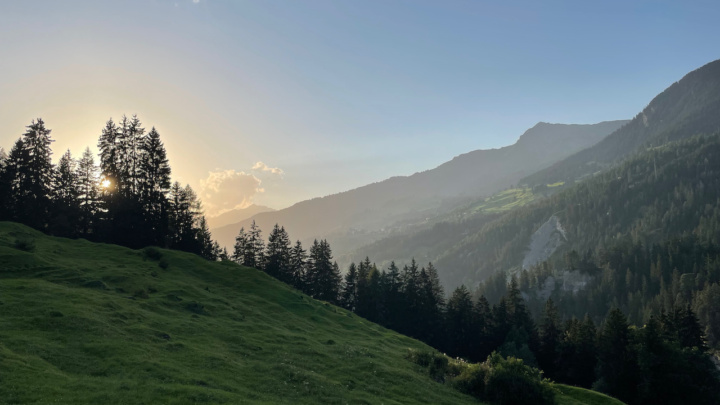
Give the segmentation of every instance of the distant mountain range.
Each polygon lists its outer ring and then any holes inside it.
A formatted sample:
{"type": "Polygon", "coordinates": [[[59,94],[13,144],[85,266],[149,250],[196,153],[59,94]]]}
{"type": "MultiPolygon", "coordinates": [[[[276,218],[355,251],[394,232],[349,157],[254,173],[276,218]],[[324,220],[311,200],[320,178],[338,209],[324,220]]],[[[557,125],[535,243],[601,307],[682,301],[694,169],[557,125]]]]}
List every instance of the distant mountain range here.
{"type": "Polygon", "coordinates": [[[253,216],[259,213],[275,211],[272,208],[260,205],[251,204],[250,206],[240,209],[234,209],[214,217],[208,217],[207,220],[210,228],[219,228],[231,224],[237,223],[253,216]]]}
{"type": "Polygon", "coordinates": [[[277,223],[284,226],[292,238],[308,243],[315,238],[327,238],[337,256],[385,236],[390,232],[452,210],[461,204],[480,196],[487,196],[514,184],[524,177],[549,166],[578,151],[593,145],[629,121],[620,120],[588,125],[575,125],[539,123],[525,132],[514,145],[497,149],[473,151],[459,156],[433,169],[407,176],[399,176],[341,193],[301,202],[282,210],[258,213],[250,218],[228,225],[217,225],[212,228],[213,236],[222,245],[230,248],[241,227],[248,228],[253,219],[266,233],[277,223]]]}
{"type": "Polygon", "coordinates": [[[709,222],[716,209],[717,159],[712,148],[717,148],[717,140],[688,143],[685,139],[700,135],[718,134],[720,130],[720,61],[715,61],[690,73],[654,98],[640,114],[598,143],[519,181],[520,187],[513,192],[529,202],[523,206],[506,212],[484,212],[473,209],[487,203],[485,198],[469,203],[447,218],[439,220],[430,228],[397,233],[356,250],[349,258],[355,262],[367,256],[383,267],[391,259],[403,264],[413,257],[423,262],[432,261],[439,270],[440,278],[447,292],[462,284],[474,286],[499,270],[519,271],[522,267],[574,249],[582,253],[622,237],[631,237],[644,243],[655,243],[688,233],[697,233],[702,221],[709,222]],[[535,240],[541,233],[537,230],[553,225],[543,240],[535,240]],[[551,240],[556,231],[561,232],[563,240],[551,240]],[[531,241],[541,245],[541,249],[532,248],[531,241]]]}

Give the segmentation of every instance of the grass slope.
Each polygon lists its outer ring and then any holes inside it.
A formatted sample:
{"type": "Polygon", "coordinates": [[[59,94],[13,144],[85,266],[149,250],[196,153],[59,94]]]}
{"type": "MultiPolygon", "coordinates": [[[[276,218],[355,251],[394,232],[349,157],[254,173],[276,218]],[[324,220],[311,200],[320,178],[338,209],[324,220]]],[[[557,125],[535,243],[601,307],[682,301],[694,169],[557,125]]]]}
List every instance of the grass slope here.
{"type": "Polygon", "coordinates": [[[257,271],[228,263],[211,263],[190,254],[159,249],[162,258],[121,247],[48,237],[21,225],[0,222],[0,403],[26,403],[180,404],[191,403],[446,403],[451,404],[478,403],[445,385],[434,382],[414,364],[404,359],[407,349],[430,350],[424,344],[385,329],[331,305],[311,299],[257,271]],[[16,241],[31,241],[27,248],[16,241]]]}

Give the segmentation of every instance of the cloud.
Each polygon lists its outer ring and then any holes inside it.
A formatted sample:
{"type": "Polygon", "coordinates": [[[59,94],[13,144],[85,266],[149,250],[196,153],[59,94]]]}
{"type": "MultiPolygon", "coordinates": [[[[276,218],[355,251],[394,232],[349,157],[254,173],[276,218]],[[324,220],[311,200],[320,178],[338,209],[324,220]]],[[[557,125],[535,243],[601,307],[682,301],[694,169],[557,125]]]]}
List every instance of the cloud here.
{"type": "Polygon", "coordinates": [[[200,181],[200,189],[199,196],[202,201],[207,215],[211,217],[219,215],[230,210],[244,208],[252,204],[254,196],[265,191],[261,186],[261,180],[251,173],[247,173],[228,169],[209,172],[207,178],[200,181]]]}
{"type": "Polygon", "coordinates": [[[260,161],[258,161],[252,168],[252,170],[258,170],[264,172],[270,172],[270,173],[282,176],[284,173],[283,169],[277,168],[273,168],[268,166],[264,163],[260,161]]]}
{"type": "Polygon", "coordinates": [[[197,4],[201,1],[199,0],[193,0],[191,1],[195,4],[197,4]]]}

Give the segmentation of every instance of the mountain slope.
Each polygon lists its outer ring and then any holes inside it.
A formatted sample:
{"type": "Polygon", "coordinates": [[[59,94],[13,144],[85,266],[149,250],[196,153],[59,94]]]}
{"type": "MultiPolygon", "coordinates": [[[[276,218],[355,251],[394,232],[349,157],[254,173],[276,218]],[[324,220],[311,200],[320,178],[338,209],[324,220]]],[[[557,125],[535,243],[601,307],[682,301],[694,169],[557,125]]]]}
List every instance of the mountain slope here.
{"type": "Polygon", "coordinates": [[[554,216],[564,231],[565,243],[557,250],[556,255],[572,250],[584,252],[608,245],[617,239],[630,238],[648,245],[691,233],[705,240],[718,241],[716,226],[720,205],[720,133],[710,136],[701,136],[651,149],[600,175],[569,188],[547,199],[510,212],[477,230],[470,232],[458,243],[438,257],[436,262],[441,278],[447,288],[454,288],[462,284],[475,285],[498,270],[520,269],[528,251],[532,234],[554,216]]]}
{"type": "Polygon", "coordinates": [[[658,95],[632,120],[590,148],[581,151],[547,168],[525,178],[519,182],[532,186],[547,184],[563,181],[567,183],[602,170],[639,150],[701,133],[710,134],[720,129],[720,63],[719,59],[692,71],[658,95]]]}
{"type": "Polygon", "coordinates": [[[446,212],[468,198],[491,194],[515,183],[523,177],[549,165],[573,153],[596,143],[628,121],[612,121],[589,125],[572,125],[540,123],[525,132],[514,145],[492,150],[479,150],[461,155],[433,169],[405,177],[396,177],[338,194],[301,202],[283,210],[256,215],[251,219],[229,226],[213,229],[213,235],[222,245],[231,247],[240,227],[248,228],[251,220],[255,220],[260,227],[267,232],[277,223],[285,226],[291,237],[306,242],[316,238],[327,238],[338,255],[386,235],[389,230],[446,212]]]}
{"type": "Polygon", "coordinates": [[[403,358],[409,348],[429,350],[427,346],[371,323],[334,306],[315,301],[253,269],[242,268],[232,263],[211,263],[191,254],[162,250],[135,251],[115,246],[47,237],[18,224],[0,222],[0,397],[3,403],[315,403],[477,403],[470,397],[464,396],[418,372],[413,364],[403,358]]]}
{"type": "MultiPolygon", "coordinates": [[[[339,308],[312,299],[258,271],[228,263],[209,262],[190,254],[152,248],[136,251],[116,246],[49,237],[17,223],[0,222],[0,397],[3,403],[104,403],[156,403],[179,404],[202,403],[380,403],[477,404],[477,400],[431,379],[425,370],[405,358],[409,349],[431,351],[422,343],[380,327],[339,308]]],[[[558,403],[616,404],[610,397],[558,385],[558,403]]]]}
{"type": "Polygon", "coordinates": [[[250,206],[240,209],[234,209],[217,216],[207,218],[209,228],[218,228],[245,220],[259,213],[275,211],[272,208],[260,205],[251,204],[250,206]]]}

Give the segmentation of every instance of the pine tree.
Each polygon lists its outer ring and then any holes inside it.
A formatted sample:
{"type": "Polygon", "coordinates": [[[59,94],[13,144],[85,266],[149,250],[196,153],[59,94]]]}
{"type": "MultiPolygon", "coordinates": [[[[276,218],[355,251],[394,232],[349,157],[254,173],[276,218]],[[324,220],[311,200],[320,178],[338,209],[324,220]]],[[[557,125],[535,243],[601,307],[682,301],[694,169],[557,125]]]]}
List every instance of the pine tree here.
{"type": "Polygon", "coordinates": [[[76,164],[68,150],[60,159],[54,173],[53,190],[53,200],[52,217],[50,223],[50,228],[51,232],[59,236],[72,237],[77,237],[79,230],[78,223],[81,216],[77,173],[76,164]]]}
{"type": "Polygon", "coordinates": [[[12,218],[11,211],[11,176],[9,168],[9,158],[4,149],[0,147],[0,221],[10,220],[12,218]]]}
{"type": "Polygon", "coordinates": [[[77,176],[80,208],[79,230],[81,234],[87,237],[91,233],[99,207],[98,171],[95,165],[93,155],[89,148],[86,148],[81,158],[78,162],[76,176],[77,176]]]}
{"type": "Polygon", "coordinates": [[[241,265],[245,265],[245,260],[244,260],[246,248],[248,241],[248,236],[243,227],[242,226],[237,237],[236,235],[235,241],[232,258],[232,260],[241,265]]]}
{"type": "Polygon", "coordinates": [[[558,352],[561,336],[561,332],[560,323],[558,315],[558,310],[553,303],[552,299],[548,299],[546,303],[542,319],[540,325],[539,335],[540,343],[539,351],[537,357],[540,368],[552,379],[556,376],[558,352]]]}
{"type": "Polygon", "coordinates": [[[351,263],[344,279],[344,282],[341,294],[341,302],[343,307],[353,312],[356,312],[357,300],[358,273],[355,263],[351,263]]]}
{"type": "Polygon", "coordinates": [[[256,268],[261,270],[264,262],[264,243],[259,226],[253,221],[247,236],[247,242],[244,247],[245,247],[243,254],[243,265],[250,267],[256,268]]]}
{"type": "Polygon", "coordinates": [[[307,279],[307,253],[303,248],[301,242],[297,240],[290,253],[290,270],[292,281],[292,285],[296,288],[308,294],[309,294],[307,279]]]}
{"type": "Polygon", "coordinates": [[[141,201],[147,229],[151,233],[148,242],[154,244],[162,244],[167,235],[168,212],[168,202],[166,196],[170,187],[170,177],[171,171],[164,146],[160,139],[155,127],[144,137],[140,146],[140,153],[139,176],[141,181],[139,185],[141,201]]]}
{"type": "Polygon", "coordinates": [[[472,351],[477,338],[477,329],[476,316],[470,294],[466,287],[462,285],[455,290],[448,301],[446,315],[446,334],[448,337],[448,353],[457,357],[462,356],[467,357],[472,351]]]}
{"type": "Polygon", "coordinates": [[[637,355],[631,344],[632,336],[625,315],[618,309],[612,309],[606,319],[599,336],[598,357],[598,381],[594,384],[595,389],[612,395],[625,402],[633,402],[636,397],[638,381],[638,374],[637,355]]]}
{"type": "Polygon", "coordinates": [[[323,240],[319,241],[315,240],[310,250],[307,277],[309,288],[314,298],[327,301],[331,303],[336,303],[339,297],[339,290],[341,279],[340,273],[337,264],[332,262],[332,251],[327,241],[323,240]]]}
{"type": "Polygon", "coordinates": [[[199,252],[197,253],[207,260],[216,261],[218,257],[219,246],[214,243],[205,218],[204,215],[200,215],[197,222],[196,235],[199,252]]]}
{"type": "Polygon", "coordinates": [[[50,145],[53,141],[50,137],[51,130],[47,129],[42,119],[38,118],[37,120],[33,120],[22,137],[22,141],[16,144],[20,149],[13,148],[9,157],[8,162],[14,177],[11,181],[11,193],[13,197],[13,211],[15,215],[15,219],[39,230],[47,229],[51,205],[51,198],[54,173],[51,158],[52,153],[50,145]]]}
{"type": "Polygon", "coordinates": [[[263,267],[266,273],[287,284],[292,284],[292,276],[290,266],[290,253],[291,249],[289,236],[284,228],[276,224],[268,237],[268,242],[264,259],[264,263],[263,267]]]}
{"type": "Polygon", "coordinates": [[[103,129],[98,142],[98,147],[100,151],[100,161],[101,179],[106,196],[112,195],[117,190],[118,182],[120,175],[120,155],[118,142],[119,130],[111,118],[103,129]]]}

